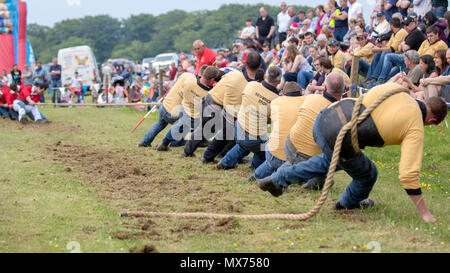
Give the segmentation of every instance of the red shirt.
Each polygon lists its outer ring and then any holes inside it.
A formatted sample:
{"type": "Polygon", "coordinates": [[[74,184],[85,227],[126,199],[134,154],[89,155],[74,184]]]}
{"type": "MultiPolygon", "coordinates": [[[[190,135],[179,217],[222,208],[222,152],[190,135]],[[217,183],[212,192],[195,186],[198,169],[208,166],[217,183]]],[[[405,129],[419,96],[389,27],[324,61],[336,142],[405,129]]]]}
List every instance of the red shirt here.
{"type": "Polygon", "coordinates": [[[19,98],[24,101],[26,102],[27,97],[30,97],[32,101],[33,101],[36,103],[40,101],[40,99],[41,95],[33,92],[33,87],[31,86],[21,86],[21,89],[19,94],[19,98]]]}
{"type": "Polygon", "coordinates": [[[198,73],[200,69],[203,65],[209,65],[211,66],[215,62],[217,55],[215,52],[205,46],[204,49],[202,56],[197,55],[197,61],[196,65],[195,74],[199,74],[198,73]]]}
{"type": "Polygon", "coordinates": [[[0,104],[7,104],[7,97],[9,92],[9,88],[8,90],[4,89],[5,90],[1,91],[0,104]]]}
{"type": "Polygon", "coordinates": [[[8,86],[4,86],[4,90],[3,93],[5,95],[6,99],[8,105],[13,105],[14,100],[16,100],[18,96],[18,94],[10,90],[8,86]]]}
{"type": "Polygon", "coordinates": [[[174,68],[170,71],[170,80],[174,80],[176,76],[177,72],[177,68],[176,67],[174,68]]]}

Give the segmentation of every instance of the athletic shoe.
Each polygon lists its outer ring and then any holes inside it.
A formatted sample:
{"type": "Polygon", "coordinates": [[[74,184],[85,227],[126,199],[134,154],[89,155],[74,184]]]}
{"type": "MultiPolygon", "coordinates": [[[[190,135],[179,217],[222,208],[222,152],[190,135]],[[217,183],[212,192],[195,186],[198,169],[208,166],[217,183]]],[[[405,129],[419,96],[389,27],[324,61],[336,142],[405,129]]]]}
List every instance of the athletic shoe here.
{"type": "Polygon", "coordinates": [[[218,162],[214,160],[211,160],[213,161],[208,160],[203,157],[202,156],[201,163],[206,165],[207,164],[214,164],[218,162]]]}
{"type": "Polygon", "coordinates": [[[147,145],[149,146],[142,144],[144,143],[139,143],[137,146],[137,147],[142,148],[152,147],[150,146],[152,145],[147,145]]]}
{"type": "Polygon", "coordinates": [[[257,181],[257,180],[253,174],[248,180],[249,183],[253,183],[257,181]]]}

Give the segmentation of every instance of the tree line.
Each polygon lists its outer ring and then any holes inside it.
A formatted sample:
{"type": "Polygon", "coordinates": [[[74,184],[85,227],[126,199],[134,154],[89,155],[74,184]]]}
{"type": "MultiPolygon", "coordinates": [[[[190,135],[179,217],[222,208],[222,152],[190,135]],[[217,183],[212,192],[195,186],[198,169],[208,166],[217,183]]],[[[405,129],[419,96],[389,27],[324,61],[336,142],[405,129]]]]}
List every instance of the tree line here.
{"type": "MultiPolygon", "coordinates": [[[[215,10],[209,10],[189,12],[181,10],[175,10],[156,16],[149,14],[133,15],[125,19],[118,19],[107,15],[87,16],[82,18],[65,20],[55,23],[53,27],[32,24],[28,24],[28,36],[37,59],[45,63],[51,62],[52,58],[56,57],[59,49],[75,46],[84,45],[90,46],[93,50],[98,62],[103,62],[110,58],[126,58],[132,60],[141,60],[145,57],[152,57],[158,54],[183,50],[190,52],[194,40],[202,39],[209,48],[230,47],[234,37],[238,35],[237,31],[245,26],[245,20],[251,17],[254,25],[259,15],[259,9],[263,4],[250,5],[234,4],[226,4],[215,10]]],[[[277,15],[280,11],[279,7],[264,5],[275,22],[277,15]]],[[[305,10],[309,7],[302,6],[305,10]]]]}

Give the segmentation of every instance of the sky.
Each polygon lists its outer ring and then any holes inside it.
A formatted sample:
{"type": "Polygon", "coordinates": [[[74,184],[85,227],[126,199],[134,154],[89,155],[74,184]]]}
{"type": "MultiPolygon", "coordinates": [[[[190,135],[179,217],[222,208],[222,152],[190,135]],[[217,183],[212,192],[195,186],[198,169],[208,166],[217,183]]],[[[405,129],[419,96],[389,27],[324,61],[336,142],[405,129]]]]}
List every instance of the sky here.
{"type": "MultiPolygon", "coordinates": [[[[41,25],[52,26],[56,22],[66,19],[78,18],[90,15],[107,14],[116,18],[126,18],[134,14],[147,13],[158,15],[175,9],[179,9],[187,11],[192,11],[209,9],[210,10],[219,8],[221,5],[231,3],[252,4],[261,3],[279,6],[282,0],[261,0],[257,1],[245,0],[225,0],[221,1],[213,0],[197,0],[193,1],[179,0],[166,0],[162,1],[142,0],[25,0],[28,4],[28,23],[36,23],[41,25]]],[[[285,1],[288,5],[293,4],[301,4],[313,7],[319,4],[325,4],[327,0],[313,0],[289,1],[285,1]]],[[[367,20],[370,13],[375,3],[375,0],[357,0],[364,6],[364,16],[367,20]]]]}

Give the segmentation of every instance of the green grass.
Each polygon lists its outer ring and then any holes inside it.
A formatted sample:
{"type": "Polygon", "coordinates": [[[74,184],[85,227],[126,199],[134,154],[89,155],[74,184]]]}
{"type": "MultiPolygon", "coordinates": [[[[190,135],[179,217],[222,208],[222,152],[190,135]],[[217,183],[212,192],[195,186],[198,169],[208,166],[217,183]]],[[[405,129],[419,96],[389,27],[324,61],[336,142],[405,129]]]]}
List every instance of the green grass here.
{"type": "MultiPolygon", "coordinates": [[[[159,153],[151,149],[139,149],[135,146],[155,120],[156,114],[149,119],[133,134],[129,132],[144,114],[136,109],[54,108],[43,108],[42,112],[53,122],[46,125],[23,125],[7,120],[0,120],[0,142],[2,149],[0,171],[0,252],[70,252],[66,247],[69,242],[79,242],[82,252],[126,252],[135,247],[153,244],[159,252],[369,252],[368,243],[374,241],[380,244],[381,252],[449,252],[450,248],[448,201],[450,153],[447,148],[449,128],[441,135],[439,127],[427,128],[422,177],[424,197],[430,210],[439,222],[435,224],[427,224],[422,221],[398,179],[399,146],[380,149],[366,149],[366,153],[379,166],[380,176],[371,195],[377,205],[370,210],[338,213],[331,208],[349,182],[349,177],[343,172],[337,174],[336,183],[325,205],[317,216],[307,222],[287,221],[251,221],[235,220],[228,222],[209,220],[185,220],[165,218],[120,218],[119,213],[126,210],[177,212],[192,212],[196,211],[239,214],[292,213],[306,212],[314,205],[320,194],[305,191],[298,187],[292,187],[290,191],[277,200],[246,181],[252,172],[245,165],[230,171],[216,171],[213,166],[202,166],[199,161],[203,148],[196,152],[197,158],[184,159],[180,157],[181,147],[166,153],[159,153]]],[[[158,144],[164,134],[160,134],[153,144],[158,144]]]]}

